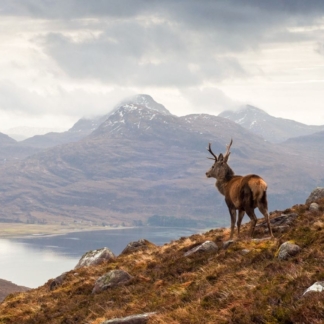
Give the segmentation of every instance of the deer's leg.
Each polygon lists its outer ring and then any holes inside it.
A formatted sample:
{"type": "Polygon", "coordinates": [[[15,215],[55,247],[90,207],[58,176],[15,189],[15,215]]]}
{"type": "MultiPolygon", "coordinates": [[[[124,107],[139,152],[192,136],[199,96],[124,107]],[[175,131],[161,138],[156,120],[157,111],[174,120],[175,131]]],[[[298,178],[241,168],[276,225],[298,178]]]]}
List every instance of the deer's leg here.
{"type": "Polygon", "coordinates": [[[272,229],[270,223],[269,215],[268,210],[268,205],[266,192],[265,191],[262,197],[258,203],[258,208],[265,218],[267,222],[268,227],[271,237],[275,237],[273,235],[272,229]]]}
{"type": "Polygon", "coordinates": [[[270,224],[269,215],[268,211],[263,204],[259,204],[258,207],[258,208],[265,218],[267,222],[268,227],[270,235],[272,236],[270,237],[274,237],[273,234],[272,229],[270,224]]]}
{"type": "Polygon", "coordinates": [[[257,218],[254,212],[254,209],[253,208],[250,208],[246,209],[246,212],[250,219],[251,219],[250,236],[251,237],[253,237],[254,230],[257,222],[257,218]]]}
{"type": "Polygon", "coordinates": [[[242,220],[245,214],[245,211],[243,210],[239,210],[238,217],[237,225],[238,231],[238,236],[240,236],[240,228],[242,220]]]}
{"type": "Polygon", "coordinates": [[[229,210],[231,218],[231,228],[230,239],[234,238],[233,237],[234,230],[236,221],[236,209],[232,207],[231,209],[229,206],[229,210]]]}

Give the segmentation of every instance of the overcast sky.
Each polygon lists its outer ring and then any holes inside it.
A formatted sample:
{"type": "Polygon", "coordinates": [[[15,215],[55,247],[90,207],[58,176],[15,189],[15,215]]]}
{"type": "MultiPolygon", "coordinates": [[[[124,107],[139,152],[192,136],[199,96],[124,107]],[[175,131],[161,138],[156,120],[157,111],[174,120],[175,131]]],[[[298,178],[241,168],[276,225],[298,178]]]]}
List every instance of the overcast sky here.
{"type": "Polygon", "coordinates": [[[120,100],[137,93],[149,94],[174,114],[207,113],[217,115],[222,111],[248,104],[256,106],[275,116],[292,119],[309,124],[324,124],[324,0],[273,0],[269,1],[251,0],[149,0],[20,0],[0,0],[0,131],[16,126],[44,127],[66,129],[83,116],[106,114],[120,100]]]}

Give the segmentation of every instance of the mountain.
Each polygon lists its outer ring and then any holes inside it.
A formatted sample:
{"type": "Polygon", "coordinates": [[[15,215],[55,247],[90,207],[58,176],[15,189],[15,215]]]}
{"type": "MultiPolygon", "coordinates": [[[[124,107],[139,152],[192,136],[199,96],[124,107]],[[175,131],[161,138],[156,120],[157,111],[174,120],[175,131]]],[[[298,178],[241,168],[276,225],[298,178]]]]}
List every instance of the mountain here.
{"type": "Polygon", "coordinates": [[[248,105],[236,111],[225,111],[219,114],[220,117],[229,119],[241,125],[241,126],[262,137],[268,141],[274,143],[279,143],[291,138],[307,135],[324,130],[324,125],[320,126],[315,126],[303,124],[292,120],[274,117],[262,110],[252,106],[248,105]]]}
{"type": "Polygon", "coordinates": [[[11,163],[14,161],[22,159],[30,155],[37,153],[39,149],[23,145],[10,137],[6,134],[0,133],[0,168],[5,166],[6,164],[11,163]]]}
{"type": "Polygon", "coordinates": [[[324,141],[324,130],[310,135],[293,138],[289,139],[281,144],[284,149],[290,152],[295,152],[296,156],[301,156],[305,155],[308,159],[312,161],[313,164],[317,164],[318,168],[323,169],[324,163],[324,151],[322,148],[324,141]]]}
{"type": "Polygon", "coordinates": [[[8,295],[13,293],[26,291],[30,289],[29,288],[21,286],[16,285],[11,282],[6,280],[0,279],[0,302],[8,295]]]}
{"type": "Polygon", "coordinates": [[[170,114],[166,108],[162,105],[154,101],[154,99],[150,96],[145,94],[141,94],[126,99],[122,101],[113,108],[111,112],[106,114],[102,116],[98,116],[91,118],[82,118],[75,123],[72,128],[67,131],[63,132],[51,132],[41,135],[36,135],[25,140],[21,142],[23,146],[24,145],[31,147],[42,148],[48,148],[63,144],[72,142],[76,142],[90,134],[100,126],[108,117],[122,106],[132,104],[145,107],[163,114],[170,114]]]}
{"type": "Polygon", "coordinates": [[[158,104],[153,107],[145,101],[137,102],[135,100],[126,102],[112,111],[106,120],[97,127],[92,133],[76,142],[56,146],[38,153],[14,164],[3,167],[0,171],[2,182],[0,200],[1,207],[0,218],[20,220],[26,222],[89,220],[114,224],[132,224],[137,221],[144,221],[154,215],[196,220],[198,226],[222,226],[230,221],[223,198],[215,189],[214,181],[205,177],[205,173],[211,166],[206,149],[210,141],[215,153],[223,152],[231,137],[234,139],[230,164],[237,174],[258,173],[268,181],[270,209],[278,209],[305,199],[306,194],[314,187],[321,184],[321,170],[315,168],[311,161],[305,155],[296,160],[295,152],[287,153],[279,146],[269,143],[230,120],[205,114],[180,117],[170,114],[163,106],[158,104]],[[306,164],[309,168],[305,171],[306,164]]]}
{"type": "MultiPolygon", "coordinates": [[[[15,127],[8,129],[4,131],[9,136],[17,141],[21,141],[36,135],[36,134],[41,135],[43,135],[51,132],[58,131],[51,128],[31,127],[22,126],[20,127],[15,127]]],[[[62,128],[61,132],[64,131],[62,128]]]]}

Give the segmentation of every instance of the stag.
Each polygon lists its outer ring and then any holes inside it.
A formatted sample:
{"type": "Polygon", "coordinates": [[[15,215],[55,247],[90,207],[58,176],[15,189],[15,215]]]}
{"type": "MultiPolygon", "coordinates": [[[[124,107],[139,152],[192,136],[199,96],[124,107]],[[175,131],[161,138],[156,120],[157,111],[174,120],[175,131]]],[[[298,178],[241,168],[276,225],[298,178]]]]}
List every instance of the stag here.
{"type": "Polygon", "coordinates": [[[234,229],[236,221],[236,210],[238,210],[238,218],[237,222],[238,236],[240,235],[240,226],[245,213],[248,215],[251,220],[250,235],[252,238],[257,221],[257,219],[254,210],[257,207],[266,219],[270,235],[273,237],[272,229],[271,229],[268,211],[267,194],[266,196],[267,184],[259,175],[252,174],[244,176],[236,175],[227,163],[230,153],[230,148],[234,140],[231,140],[224,155],[221,153],[218,157],[213,153],[210,142],[209,144],[208,151],[214,158],[208,158],[215,161],[212,167],[206,173],[207,178],[216,178],[216,187],[221,194],[225,196],[225,201],[228,207],[231,218],[231,231],[230,238],[233,238],[234,229]]]}

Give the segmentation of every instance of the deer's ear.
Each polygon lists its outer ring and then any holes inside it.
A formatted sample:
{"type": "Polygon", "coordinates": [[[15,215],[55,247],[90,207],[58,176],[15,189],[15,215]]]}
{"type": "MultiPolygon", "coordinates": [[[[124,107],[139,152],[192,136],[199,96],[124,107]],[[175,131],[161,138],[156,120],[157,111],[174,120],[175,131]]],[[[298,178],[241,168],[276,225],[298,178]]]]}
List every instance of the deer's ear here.
{"type": "Polygon", "coordinates": [[[218,161],[223,161],[224,158],[222,153],[220,153],[218,159],[218,161]]]}
{"type": "Polygon", "coordinates": [[[229,152],[224,159],[224,162],[228,163],[227,162],[230,155],[230,152],[229,152]]]}

